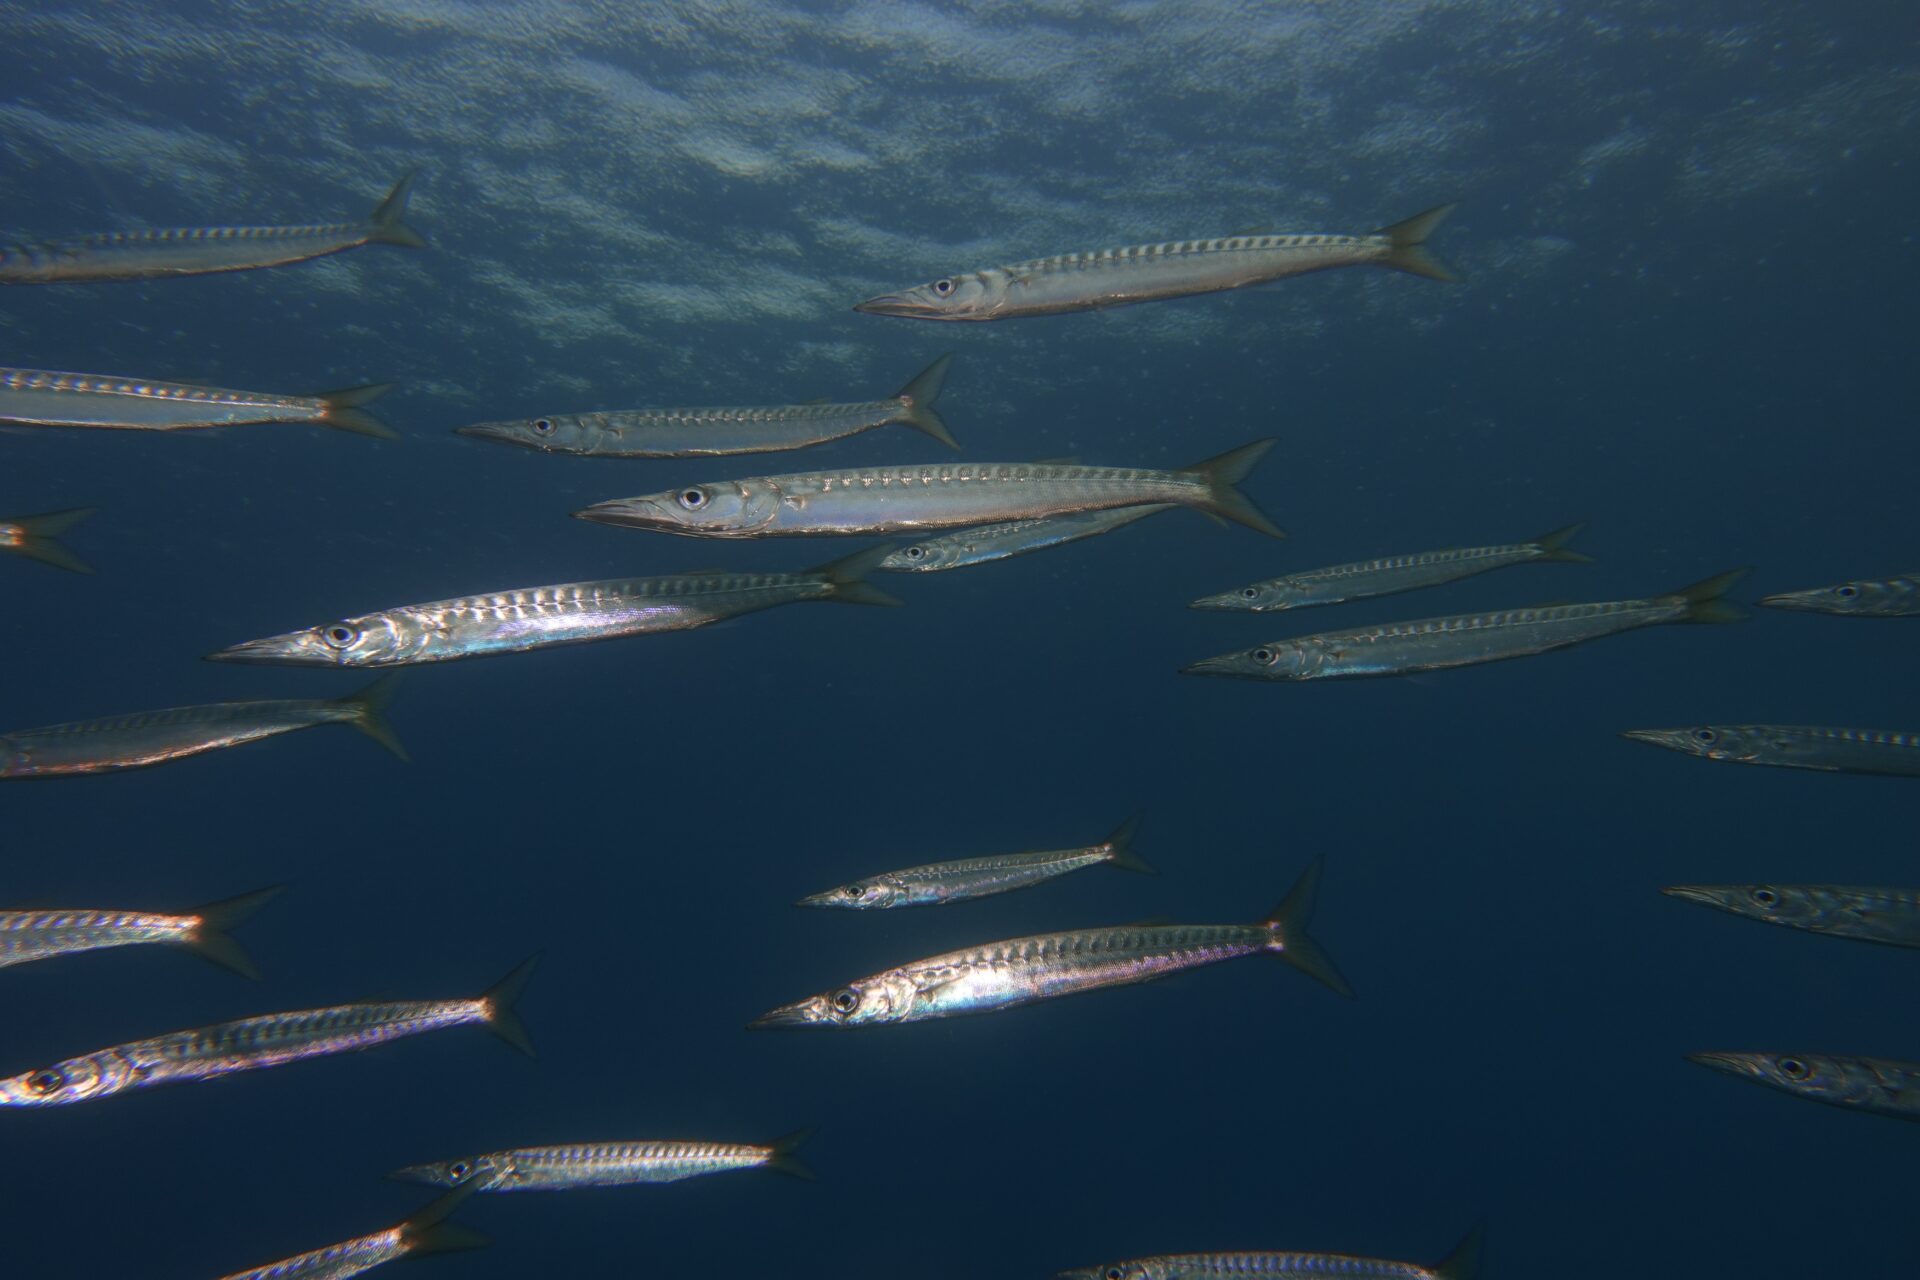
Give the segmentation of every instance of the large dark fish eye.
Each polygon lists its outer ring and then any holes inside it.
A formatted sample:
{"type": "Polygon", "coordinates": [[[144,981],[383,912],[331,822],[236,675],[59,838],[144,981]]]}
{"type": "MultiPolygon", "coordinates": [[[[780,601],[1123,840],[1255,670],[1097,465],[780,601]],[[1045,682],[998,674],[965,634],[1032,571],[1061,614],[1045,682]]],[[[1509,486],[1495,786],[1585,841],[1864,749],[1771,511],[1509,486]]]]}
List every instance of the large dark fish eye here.
{"type": "Polygon", "coordinates": [[[953,280],[944,278],[934,282],[932,288],[937,295],[943,297],[949,296],[954,291],[955,285],[953,280]]]}
{"type": "Polygon", "coordinates": [[[1121,1267],[1113,1266],[1107,1269],[1105,1273],[1105,1280],[1123,1280],[1124,1273],[1121,1267]]]}
{"type": "Polygon", "coordinates": [[[914,560],[922,558],[925,554],[925,549],[918,545],[913,545],[905,549],[904,553],[907,558],[914,560]]]}
{"type": "Polygon", "coordinates": [[[455,1179],[464,1179],[472,1169],[467,1161],[455,1161],[447,1167],[449,1172],[455,1179]]]}
{"type": "Polygon", "coordinates": [[[1804,1062],[1796,1058],[1781,1058],[1777,1064],[1784,1075],[1796,1080],[1803,1079],[1810,1075],[1810,1070],[1804,1062]]]}
{"type": "Polygon", "coordinates": [[[1272,649],[1264,648],[1259,648],[1252,651],[1249,656],[1257,663],[1264,665],[1271,665],[1276,659],[1277,655],[1272,649]]]}
{"type": "Polygon", "coordinates": [[[857,884],[853,884],[845,887],[844,892],[848,897],[857,899],[863,896],[864,892],[864,886],[857,884]]]}
{"type": "Polygon", "coordinates": [[[856,1010],[860,1003],[860,993],[850,988],[837,992],[832,998],[833,1008],[843,1015],[850,1014],[856,1010]]]}
{"type": "Polygon", "coordinates": [[[1243,589],[1240,594],[1245,599],[1250,601],[1257,599],[1259,593],[1256,588],[1250,586],[1243,589]]]}
{"type": "Polygon", "coordinates": [[[708,495],[704,490],[697,488],[690,488],[681,492],[678,496],[678,502],[687,510],[698,510],[708,502],[708,495]]]}
{"type": "Polygon", "coordinates": [[[346,649],[358,639],[359,633],[357,629],[345,623],[336,623],[325,628],[322,633],[322,638],[326,644],[335,649],[346,649]]]}
{"type": "Polygon", "coordinates": [[[1859,594],[1859,589],[1852,584],[1845,584],[1836,588],[1836,594],[1844,598],[1853,598],[1859,594]]]}
{"type": "Polygon", "coordinates": [[[27,1077],[26,1082],[29,1088],[39,1093],[52,1093],[66,1084],[66,1079],[63,1073],[56,1069],[48,1068],[34,1072],[27,1077]]]}
{"type": "Polygon", "coordinates": [[[1711,744],[1717,741],[1718,735],[1713,729],[1707,728],[1695,729],[1693,736],[1695,740],[1703,744],[1711,744]]]}
{"type": "Polygon", "coordinates": [[[1771,907],[1777,904],[1778,896],[1772,889],[1764,887],[1760,887],[1753,890],[1751,894],[1753,901],[1764,907],[1771,907]]]}
{"type": "Polygon", "coordinates": [[[542,418],[532,421],[532,428],[536,433],[544,435],[551,434],[554,429],[554,424],[551,419],[542,418]]]}

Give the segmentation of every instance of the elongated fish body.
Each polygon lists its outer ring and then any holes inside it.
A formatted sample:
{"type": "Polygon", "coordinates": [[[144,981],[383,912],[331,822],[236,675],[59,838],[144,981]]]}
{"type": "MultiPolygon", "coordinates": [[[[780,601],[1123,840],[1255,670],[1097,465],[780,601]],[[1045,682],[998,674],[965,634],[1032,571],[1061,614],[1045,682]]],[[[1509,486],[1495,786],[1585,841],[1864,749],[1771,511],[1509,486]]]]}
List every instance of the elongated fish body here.
{"type": "Polygon", "coordinates": [[[1920,1063],[1815,1053],[1717,1052],[1688,1053],[1689,1061],[1816,1102],[1912,1121],[1920,1121],[1920,1063]]]}
{"type": "Polygon", "coordinates": [[[1264,612],[1331,604],[1421,589],[1457,581],[1500,568],[1539,561],[1587,562],[1590,558],[1563,548],[1582,526],[1574,525],[1523,543],[1424,552],[1349,563],[1272,578],[1191,602],[1193,608],[1206,610],[1264,612]]]}
{"type": "Polygon", "coordinates": [[[1007,892],[1036,885],[1083,868],[1107,864],[1139,872],[1151,872],[1151,868],[1131,852],[1131,839],[1136,823],[1130,820],[1099,844],[1069,849],[1017,853],[951,860],[884,872],[800,899],[799,906],[869,910],[945,904],[1007,892]]]}
{"type": "Polygon", "coordinates": [[[211,226],[90,235],[79,239],[33,245],[0,246],[0,284],[45,284],[140,280],[256,269],[300,262],[375,243],[425,248],[425,241],[402,222],[414,177],[404,176],[368,218],[354,222],[283,226],[211,226]]]}
{"type": "Polygon", "coordinates": [[[1920,573],[1906,573],[1878,579],[1858,580],[1764,596],[1757,603],[1763,606],[1785,610],[1867,617],[1920,616],[1920,573]]]}
{"type": "Polygon", "coordinates": [[[1172,471],[1046,463],[956,463],[804,473],[689,486],[665,492],[599,503],[575,514],[588,521],[702,537],[739,538],[900,532],[1024,520],[1088,511],[1159,504],[1184,505],[1232,519],[1277,536],[1277,531],[1234,486],[1274,443],[1264,439],[1184,470],[1172,471]]]}
{"type": "Polygon", "coordinates": [[[412,1256],[485,1246],[489,1242],[478,1234],[445,1220],[452,1210],[481,1187],[477,1182],[441,1197],[414,1216],[396,1226],[225,1277],[221,1280],[346,1280],[393,1261],[412,1256]]]}
{"type": "Polygon", "coordinates": [[[1662,893],[1752,919],[1812,932],[1903,947],[1920,947],[1920,890],[1822,885],[1746,885],[1679,885],[1663,888],[1662,893]]]}
{"type": "Polygon", "coordinates": [[[276,423],[316,424],[380,438],[393,438],[393,431],[359,407],[388,390],[391,384],[376,384],[313,396],[292,396],[111,376],[0,367],[0,423],[74,428],[175,431],[276,423]]]}
{"type": "Polygon", "coordinates": [[[1804,769],[1913,777],[1920,776],[1920,733],[1806,726],[1756,725],[1702,725],[1682,728],[1625,731],[1624,737],[1712,760],[1804,769]]]}
{"type": "Polygon", "coordinates": [[[866,584],[862,577],[891,551],[884,545],[806,572],[750,574],[717,573],[600,581],[531,588],[410,605],[240,644],[207,656],[214,661],[266,664],[363,667],[412,665],[692,628],[781,605],[814,600],[891,605],[899,602],[866,584]]]}
{"type": "Polygon", "coordinates": [[[1744,570],[1736,570],[1667,595],[1633,600],[1542,607],[1435,618],[1274,641],[1199,662],[1183,669],[1190,674],[1287,681],[1397,675],[1478,664],[1536,654],[1651,625],[1737,621],[1745,617],[1721,599],[1744,570]]]}
{"type": "Polygon", "coordinates": [[[115,910],[0,911],[0,968],[94,950],[134,945],[157,944],[185,947],[247,976],[258,977],[247,957],[226,932],[279,892],[278,886],[204,906],[187,915],[115,910]]]}
{"type": "Polygon", "coordinates": [[[394,688],[389,677],[347,698],[256,701],[195,705],[9,732],[0,736],[0,779],[24,779],[91,774],[156,765],[321,725],[347,724],[367,734],[405,760],[405,753],[382,715],[394,688]]]}
{"type": "Polygon", "coordinates": [[[178,1081],[196,1081],[369,1048],[401,1038],[447,1028],[481,1024],[528,1053],[532,1051],[512,1007],[531,972],[534,961],[530,959],[479,998],[446,1000],[369,1002],[254,1017],[133,1041],[0,1080],[0,1106],[48,1106],[72,1104],[178,1081]]]}
{"type": "Polygon", "coordinates": [[[1246,235],[1159,243],[1063,255],[958,274],[856,303],[855,310],[875,314],[943,321],[983,321],[1087,311],[1242,288],[1332,268],[1377,265],[1449,282],[1455,278],[1421,246],[1455,206],[1448,204],[1367,235],[1246,235]]]}
{"type": "Polygon", "coordinates": [[[639,409],[541,417],[474,424],[456,429],[458,434],[550,452],[588,456],[651,458],[713,456],[789,450],[812,446],[892,424],[908,425],[956,448],[956,443],[932,405],[941,392],[952,355],[943,355],[891,398],[857,403],[768,406],[639,409]]]}
{"type": "Polygon", "coordinates": [[[1328,957],[1306,933],[1317,892],[1319,863],[1313,864],[1269,918],[1253,924],[1203,925],[1141,925],[1088,929],[1010,939],[933,956],[852,981],[843,987],[776,1008],[748,1025],[755,1028],[807,1026],[848,1027],[893,1024],[992,1012],[1036,1001],[1109,987],[1144,982],[1185,970],[1264,952],[1273,952],[1345,996],[1353,994],[1328,957]]]}
{"type": "Polygon", "coordinates": [[[668,1183],[711,1174],[766,1168],[800,1177],[813,1176],[791,1154],[809,1133],[801,1130],[764,1145],[689,1141],[626,1141],[518,1148],[401,1169],[390,1176],[396,1179],[459,1187],[479,1179],[485,1191],[507,1192],[668,1183]]]}
{"type": "Polygon", "coordinates": [[[999,523],[958,530],[896,549],[878,567],[886,572],[937,572],[991,562],[1111,532],[1150,515],[1174,509],[1172,504],[1150,504],[999,523]]]}
{"type": "Polygon", "coordinates": [[[1213,1252],[1159,1255],[1125,1260],[1059,1272],[1055,1280],[1327,1280],[1328,1276],[1357,1280],[1474,1280],[1480,1273],[1485,1228],[1476,1225],[1444,1261],[1430,1267],[1412,1263],[1339,1254],[1291,1252],[1213,1252]]]}

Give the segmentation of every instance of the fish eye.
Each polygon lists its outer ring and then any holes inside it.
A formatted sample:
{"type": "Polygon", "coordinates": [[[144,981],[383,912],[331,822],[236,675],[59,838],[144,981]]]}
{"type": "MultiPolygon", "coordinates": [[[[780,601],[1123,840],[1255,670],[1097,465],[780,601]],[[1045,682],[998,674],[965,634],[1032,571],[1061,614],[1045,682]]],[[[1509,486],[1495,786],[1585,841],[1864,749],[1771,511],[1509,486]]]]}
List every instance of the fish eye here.
{"type": "Polygon", "coordinates": [[[921,558],[926,554],[924,548],[918,545],[913,545],[905,549],[904,553],[906,557],[913,560],[917,560],[921,558]]]}
{"type": "Polygon", "coordinates": [[[455,1161],[447,1167],[449,1172],[455,1179],[464,1179],[471,1170],[471,1165],[465,1161],[455,1161]]]}
{"type": "Polygon", "coordinates": [[[1836,594],[1843,598],[1853,598],[1859,594],[1859,588],[1851,584],[1845,584],[1836,588],[1836,594]]]}
{"type": "Polygon", "coordinates": [[[1694,731],[1693,736],[1695,740],[1703,744],[1712,744],[1717,741],[1718,735],[1712,728],[1699,728],[1694,731]]]}
{"type": "Polygon", "coordinates": [[[1777,904],[1778,896],[1771,888],[1761,887],[1753,890],[1751,894],[1753,901],[1764,907],[1771,907],[1777,904]]]}
{"type": "Polygon", "coordinates": [[[1778,1065],[1783,1074],[1797,1080],[1806,1078],[1810,1073],[1808,1066],[1801,1060],[1789,1057],[1778,1060],[1778,1065]]]}
{"type": "Polygon", "coordinates": [[[708,494],[701,488],[690,488],[681,492],[678,496],[678,500],[681,506],[688,510],[699,510],[708,502],[708,494]]]}
{"type": "Polygon", "coordinates": [[[840,990],[832,998],[833,1007],[840,1013],[844,1015],[850,1014],[856,1010],[860,1003],[860,993],[849,988],[840,990]]]}
{"type": "Polygon", "coordinates": [[[932,288],[937,295],[943,297],[949,296],[954,291],[955,285],[953,280],[944,278],[934,282],[932,288]]]}
{"type": "Polygon", "coordinates": [[[1250,601],[1257,599],[1259,593],[1256,588],[1250,586],[1243,589],[1240,593],[1243,598],[1250,601]]]}
{"type": "Polygon", "coordinates": [[[26,1080],[27,1086],[36,1092],[46,1094],[54,1092],[66,1084],[66,1079],[63,1073],[56,1069],[46,1068],[30,1074],[26,1080]]]}
{"type": "Polygon", "coordinates": [[[360,637],[357,629],[345,623],[336,623],[324,629],[321,637],[327,645],[335,649],[346,649],[360,637]]]}
{"type": "Polygon", "coordinates": [[[555,425],[551,419],[541,418],[533,421],[531,425],[536,433],[543,435],[552,434],[555,425]]]}
{"type": "Polygon", "coordinates": [[[1123,1280],[1124,1273],[1121,1267],[1113,1266],[1107,1269],[1105,1273],[1105,1280],[1123,1280]]]}
{"type": "Polygon", "coordinates": [[[1274,650],[1262,647],[1251,651],[1250,656],[1253,661],[1262,665],[1271,665],[1278,657],[1274,650]]]}
{"type": "Polygon", "coordinates": [[[865,891],[864,886],[857,884],[853,884],[845,887],[844,892],[846,896],[857,899],[863,896],[865,891]]]}

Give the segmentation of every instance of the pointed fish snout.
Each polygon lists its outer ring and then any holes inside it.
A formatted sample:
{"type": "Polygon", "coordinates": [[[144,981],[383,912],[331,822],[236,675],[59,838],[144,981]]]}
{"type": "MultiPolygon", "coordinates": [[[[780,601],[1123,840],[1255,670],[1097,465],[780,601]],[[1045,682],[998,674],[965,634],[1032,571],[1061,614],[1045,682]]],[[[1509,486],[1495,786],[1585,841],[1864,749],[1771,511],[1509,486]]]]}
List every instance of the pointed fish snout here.
{"type": "Polygon", "coordinates": [[[1231,668],[1229,659],[1214,657],[1192,663],[1179,669],[1179,673],[1183,674],[1207,676],[1230,676],[1235,674],[1231,668]]]}
{"type": "Polygon", "coordinates": [[[1729,1074],[1744,1075],[1751,1073],[1749,1055],[1738,1053],[1714,1051],[1697,1051],[1687,1053],[1683,1056],[1690,1062],[1729,1074]]]}
{"type": "Polygon", "coordinates": [[[240,643],[204,656],[206,661],[269,665],[336,665],[330,661],[323,660],[303,651],[304,647],[296,643],[300,636],[264,638],[240,643]]]}
{"type": "Polygon", "coordinates": [[[1714,894],[1711,886],[1693,885],[1672,885],[1663,887],[1659,890],[1663,895],[1709,905],[1718,905],[1718,900],[1714,894]]]}
{"type": "Polygon", "coordinates": [[[815,1022],[814,1009],[816,998],[811,998],[778,1007],[763,1014],[746,1024],[748,1029],[762,1029],[807,1026],[815,1022]]]}

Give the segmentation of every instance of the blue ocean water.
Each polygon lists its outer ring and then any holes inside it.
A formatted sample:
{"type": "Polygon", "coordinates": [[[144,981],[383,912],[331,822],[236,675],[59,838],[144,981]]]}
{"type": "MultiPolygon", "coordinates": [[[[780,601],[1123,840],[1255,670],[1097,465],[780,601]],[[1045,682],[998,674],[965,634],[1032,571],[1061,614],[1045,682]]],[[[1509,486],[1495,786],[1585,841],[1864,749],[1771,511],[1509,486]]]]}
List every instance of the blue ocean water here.
{"type": "Polygon", "coordinates": [[[273,273],[0,293],[0,362],[301,392],[390,378],[394,444],[280,426],[179,438],[7,429],[0,514],[99,505],[66,540],[98,576],[0,562],[6,728],[196,702],[348,693],[357,675],[202,664],[214,648],[379,607],[495,588],[706,567],[806,567],[850,542],[699,543],[567,520],[590,501],[738,474],[939,460],[939,445],[896,427],[795,455],[683,463],[550,458],[452,436],[474,420],[608,407],[878,397],[946,349],[959,353],[941,408],[969,458],[1179,466],[1266,434],[1281,441],[1245,488],[1293,537],[1281,543],[1175,512],[1081,545],[953,574],[885,578],[903,609],[790,608],[705,630],[415,671],[391,713],[413,764],[335,728],[140,772],[3,789],[4,905],[183,907],[278,881],[292,886],[240,934],[267,976],[255,986],[179,954],[99,953],[0,974],[0,1075],[176,1027],[367,997],[473,995],[533,951],[545,956],[523,1005],[537,1061],[469,1029],[330,1060],[0,1119],[0,1266],[14,1277],[215,1276],[392,1224],[424,1202],[386,1170],[493,1147],[633,1136],[756,1141],[808,1124],[816,1185],[760,1174],[570,1195],[475,1198],[458,1215],[494,1247],[429,1265],[447,1274],[1033,1275],[1143,1253],[1220,1248],[1324,1249],[1432,1261],[1485,1216],[1491,1277],[1913,1272],[1910,1130],[1745,1086],[1685,1063],[1689,1049],[1801,1049],[1916,1059],[1913,955],[1762,928],[1660,897],[1672,881],[1915,883],[1905,783],[1703,764],[1620,740],[1625,728],[1744,720],[1919,729],[1908,623],[1765,614],[1740,627],[1659,628],[1536,659],[1402,680],[1291,687],[1183,678],[1177,666],[1242,644],[1334,626],[1553,600],[1634,597],[1752,564],[1751,595],[1911,567],[1917,66],[1902,5],[1550,4],[507,4],[365,0],[356,3],[0,4],[0,239],[211,222],[300,222],[360,215],[410,166],[428,254],[377,247],[273,273]],[[1264,959],[986,1017],[854,1033],[746,1032],[753,1014],[898,961],[993,937],[1145,918],[1257,919],[1318,856],[1327,867],[1315,932],[1360,992],[1351,1003],[1264,959]],[[1457,198],[1434,247],[1467,284],[1346,270],[1228,296],[1037,321],[945,327],[852,314],[859,297],[1000,260],[1244,228],[1356,232],[1457,198]],[[1370,555],[1518,539],[1582,518],[1592,566],[1524,566],[1433,592],[1261,620],[1188,611],[1187,600],[1260,577],[1370,555]],[[1154,880],[1095,870],[1022,895],[881,916],[800,912],[792,899],[882,867],[1094,840],[1135,812],[1154,880]]]}

